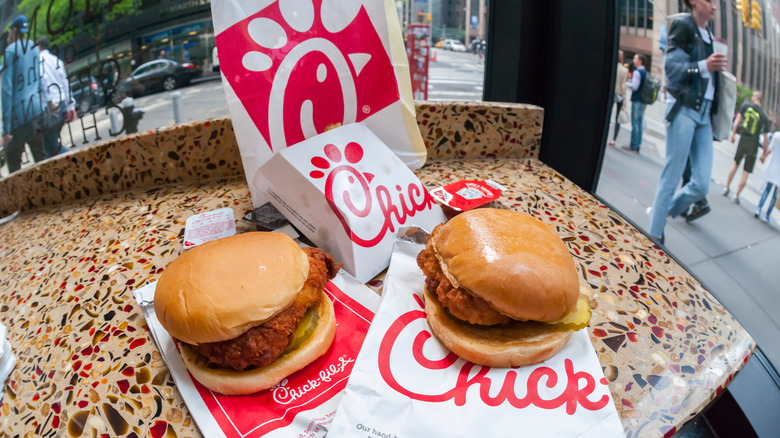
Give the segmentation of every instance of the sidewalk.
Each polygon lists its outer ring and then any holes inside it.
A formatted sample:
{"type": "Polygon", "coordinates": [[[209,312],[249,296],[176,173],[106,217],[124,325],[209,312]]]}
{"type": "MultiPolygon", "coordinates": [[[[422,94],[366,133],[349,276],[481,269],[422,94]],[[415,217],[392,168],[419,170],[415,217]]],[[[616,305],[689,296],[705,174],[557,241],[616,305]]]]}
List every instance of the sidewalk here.
{"type": "MultiPolygon", "coordinates": [[[[780,370],[780,224],[780,211],[773,211],[770,225],[753,217],[762,190],[764,164],[756,163],[756,167],[740,197],[741,205],[721,195],[736,146],[727,141],[715,143],[713,172],[708,199],[712,208],[711,213],[689,224],[683,218],[669,219],[665,231],[665,241],[668,252],[689,269],[750,333],[775,370],[780,370]]],[[[629,143],[631,123],[621,125],[615,148],[607,147],[596,194],[645,231],[649,220],[647,210],[652,204],[658,180],[663,167],[665,150],[664,103],[658,102],[646,109],[646,126],[640,155],[625,151],[619,147],[629,143]]],[[[780,407],[780,389],[770,377],[771,371],[764,376],[757,376],[765,370],[754,365],[758,360],[751,360],[744,373],[740,373],[729,388],[753,423],[750,413],[771,408],[767,417],[757,421],[770,422],[764,427],[774,427],[775,433],[780,426],[776,413],[780,407]],[[752,400],[756,406],[745,407],[738,394],[755,390],[767,396],[752,400]]],[[[733,194],[742,171],[741,166],[730,186],[733,194]]],[[[610,139],[614,128],[614,113],[610,125],[610,139]]]]}

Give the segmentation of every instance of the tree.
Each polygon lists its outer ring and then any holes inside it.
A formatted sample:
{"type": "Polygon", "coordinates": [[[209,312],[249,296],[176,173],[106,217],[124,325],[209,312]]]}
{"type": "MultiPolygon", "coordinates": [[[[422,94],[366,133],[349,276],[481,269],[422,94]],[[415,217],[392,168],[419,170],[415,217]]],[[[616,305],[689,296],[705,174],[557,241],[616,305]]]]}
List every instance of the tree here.
{"type": "Polygon", "coordinates": [[[102,25],[122,17],[136,14],[140,12],[141,0],[22,0],[18,6],[18,12],[25,14],[29,21],[29,31],[30,38],[37,38],[44,35],[48,36],[52,45],[66,46],[78,36],[82,34],[95,37],[100,35],[102,25]]]}

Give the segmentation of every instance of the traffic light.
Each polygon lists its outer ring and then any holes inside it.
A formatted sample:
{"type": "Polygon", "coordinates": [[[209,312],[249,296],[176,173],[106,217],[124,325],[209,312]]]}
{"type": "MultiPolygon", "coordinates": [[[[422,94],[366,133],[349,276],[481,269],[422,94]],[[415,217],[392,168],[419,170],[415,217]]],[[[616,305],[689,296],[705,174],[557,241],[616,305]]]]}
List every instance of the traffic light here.
{"type": "Polygon", "coordinates": [[[756,0],[753,0],[751,4],[751,18],[750,27],[758,30],[762,30],[762,10],[759,4],[756,0]]]}
{"type": "Polygon", "coordinates": [[[419,10],[417,12],[418,23],[430,23],[431,21],[431,13],[426,13],[419,10]]]}
{"type": "Polygon", "coordinates": [[[749,25],[749,17],[750,19],[749,10],[749,5],[748,0],[736,0],[736,9],[741,12],[743,22],[746,26],[749,25]]]}

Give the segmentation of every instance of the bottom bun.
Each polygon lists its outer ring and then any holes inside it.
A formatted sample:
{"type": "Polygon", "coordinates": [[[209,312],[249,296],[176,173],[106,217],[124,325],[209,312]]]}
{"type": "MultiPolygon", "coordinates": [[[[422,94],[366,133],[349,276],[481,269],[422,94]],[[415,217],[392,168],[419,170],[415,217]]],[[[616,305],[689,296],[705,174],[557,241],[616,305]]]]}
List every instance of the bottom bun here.
{"type": "Polygon", "coordinates": [[[425,308],[426,318],[434,334],[448,349],[464,359],[477,364],[494,367],[508,367],[534,364],[555,356],[567,343],[573,331],[552,330],[549,324],[538,322],[517,322],[493,326],[473,325],[451,316],[434,295],[425,290],[425,308]]]}
{"type": "Polygon", "coordinates": [[[196,380],[206,387],[216,392],[227,395],[241,395],[254,393],[272,387],[288,376],[303,368],[327,352],[335,336],[336,323],[333,303],[323,291],[320,303],[316,311],[320,314],[317,326],[311,337],[296,350],[282,355],[278,360],[266,366],[243,371],[236,371],[231,368],[210,368],[197,361],[197,353],[184,343],[178,343],[185,366],[196,380]]]}

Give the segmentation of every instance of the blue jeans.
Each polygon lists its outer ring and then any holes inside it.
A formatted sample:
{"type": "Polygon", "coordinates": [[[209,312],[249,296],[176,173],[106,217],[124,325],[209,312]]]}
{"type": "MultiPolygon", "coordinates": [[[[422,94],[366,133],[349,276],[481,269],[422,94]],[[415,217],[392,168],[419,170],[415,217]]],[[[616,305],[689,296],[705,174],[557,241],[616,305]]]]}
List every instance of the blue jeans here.
{"type": "Polygon", "coordinates": [[[778,186],[772,183],[767,182],[765,189],[762,195],[756,211],[756,215],[760,215],[761,210],[767,198],[772,191],[773,193],[772,198],[768,208],[764,217],[764,220],[769,221],[769,218],[777,200],[778,192],[778,186]]]}
{"type": "Polygon", "coordinates": [[[64,103],[61,103],[57,112],[53,113],[46,111],[44,116],[45,124],[45,128],[43,134],[43,147],[46,158],[49,158],[68,151],[61,143],[59,137],[60,131],[64,124],[65,107],[64,103]]]}
{"type": "Polygon", "coordinates": [[[639,101],[632,101],[631,114],[631,118],[632,128],[630,146],[631,150],[639,150],[642,142],[642,138],[644,121],[644,115],[646,106],[647,105],[639,101]]]}
{"type": "MultiPolygon", "coordinates": [[[[711,101],[705,100],[699,111],[683,106],[674,119],[666,128],[666,155],[664,168],[658,183],[649,224],[649,233],[655,237],[662,237],[667,216],[675,217],[682,213],[693,203],[705,197],[708,193],[713,161],[713,134],[710,116],[711,101]],[[690,156],[691,165],[691,176],[689,182],[675,192],[690,156]]],[[[668,103],[666,113],[671,109],[674,103],[668,103]]]]}

